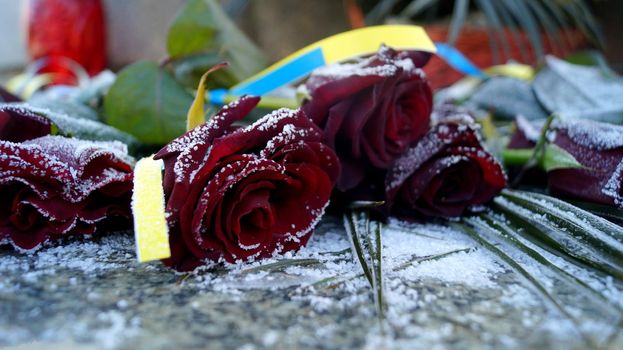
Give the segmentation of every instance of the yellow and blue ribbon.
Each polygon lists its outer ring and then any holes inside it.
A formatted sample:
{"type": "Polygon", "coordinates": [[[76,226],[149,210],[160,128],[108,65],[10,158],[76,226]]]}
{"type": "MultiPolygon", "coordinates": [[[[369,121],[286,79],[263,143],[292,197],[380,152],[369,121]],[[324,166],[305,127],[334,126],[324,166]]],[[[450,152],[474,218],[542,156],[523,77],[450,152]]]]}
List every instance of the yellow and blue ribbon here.
{"type": "Polygon", "coordinates": [[[373,54],[384,44],[398,50],[415,50],[435,53],[437,49],[422,27],[411,25],[383,25],[357,29],[334,35],[312,44],[292,54],[228,90],[213,90],[209,92],[209,99],[212,104],[223,104],[233,96],[240,96],[246,94],[261,96],[267,94],[280,87],[302,78],[311,73],[314,69],[360,56],[373,54]]]}

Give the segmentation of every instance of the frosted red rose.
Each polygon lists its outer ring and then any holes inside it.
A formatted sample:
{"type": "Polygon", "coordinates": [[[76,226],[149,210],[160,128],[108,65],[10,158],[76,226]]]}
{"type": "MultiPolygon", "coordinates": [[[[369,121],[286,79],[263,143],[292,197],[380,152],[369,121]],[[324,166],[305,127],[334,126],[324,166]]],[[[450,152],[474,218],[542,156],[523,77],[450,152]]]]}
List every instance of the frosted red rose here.
{"type": "MultiPolygon", "coordinates": [[[[581,164],[584,168],[560,168],[548,172],[546,176],[550,193],[556,196],[615,206],[623,207],[623,126],[587,120],[575,119],[577,120],[555,120],[551,125],[548,140],[568,152],[581,164]]],[[[518,117],[517,122],[517,129],[507,148],[513,149],[530,148],[535,146],[541,131],[540,126],[518,117]]]]}
{"type": "Polygon", "coordinates": [[[416,52],[396,51],[383,46],[378,53],[357,63],[347,64],[339,64],[316,70],[305,84],[311,98],[302,107],[306,114],[323,129],[323,135],[328,145],[334,148],[340,159],[342,166],[342,172],[337,185],[337,190],[344,191],[352,189],[366,181],[366,175],[370,168],[385,169],[413,143],[423,136],[429,128],[429,124],[432,107],[432,93],[424,74],[419,67],[426,63],[429,54],[416,52]]]}
{"type": "Polygon", "coordinates": [[[236,127],[232,124],[247,115],[258,104],[259,98],[243,97],[238,101],[224,107],[208,122],[190,131],[163,148],[155,157],[165,160],[164,186],[172,256],[164,262],[179,270],[191,270],[206,260],[216,261],[223,260],[230,262],[268,257],[276,253],[297,249],[307,242],[317,221],[322,217],[339,172],[339,162],[334,152],[321,142],[321,131],[299,110],[280,109],[262,118],[248,127],[236,127]]]}
{"type": "Polygon", "coordinates": [[[105,219],[117,216],[128,217],[132,183],[132,169],[126,159],[125,144],[83,141],[56,136],[44,136],[19,143],[7,141],[0,141],[0,220],[0,243],[8,242],[21,249],[33,249],[46,241],[68,236],[90,234],[95,232],[97,223],[105,219]]]}
{"type": "Polygon", "coordinates": [[[409,218],[418,217],[454,217],[462,215],[466,210],[486,204],[506,186],[506,178],[502,168],[495,158],[483,149],[473,120],[468,115],[456,114],[441,119],[417,144],[412,147],[391,166],[386,176],[386,201],[396,215],[409,218]]]}

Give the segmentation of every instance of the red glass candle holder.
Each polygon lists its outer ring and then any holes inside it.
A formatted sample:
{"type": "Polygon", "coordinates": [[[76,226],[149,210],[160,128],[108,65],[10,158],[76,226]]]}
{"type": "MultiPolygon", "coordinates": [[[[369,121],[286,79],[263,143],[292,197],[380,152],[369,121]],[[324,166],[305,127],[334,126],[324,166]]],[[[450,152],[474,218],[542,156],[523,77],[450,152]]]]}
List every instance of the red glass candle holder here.
{"type": "Polygon", "coordinates": [[[106,64],[106,31],[105,18],[102,4],[100,0],[29,0],[27,7],[28,41],[28,50],[30,57],[34,60],[45,58],[46,65],[40,68],[39,72],[54,73],[53,84],[76,84],[76,78],[74,74],[67,66],[67,58],[81,65],[89,75],[95,75],[104,69],[106,64]]]}

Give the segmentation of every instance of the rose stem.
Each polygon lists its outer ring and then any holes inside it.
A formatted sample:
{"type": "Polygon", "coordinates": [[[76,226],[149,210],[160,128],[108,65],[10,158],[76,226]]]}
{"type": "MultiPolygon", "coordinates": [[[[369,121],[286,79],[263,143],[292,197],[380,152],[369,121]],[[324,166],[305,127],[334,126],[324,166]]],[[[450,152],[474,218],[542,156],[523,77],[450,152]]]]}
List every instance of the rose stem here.
{"type": "Polygon", "coordinates": [[[531,158],[534,153],[534,148],[527,148],[525,149],[504,149],[502,152],[502,159],[505,165],[510,166],[520,166],[526,164],[531,158]]]}

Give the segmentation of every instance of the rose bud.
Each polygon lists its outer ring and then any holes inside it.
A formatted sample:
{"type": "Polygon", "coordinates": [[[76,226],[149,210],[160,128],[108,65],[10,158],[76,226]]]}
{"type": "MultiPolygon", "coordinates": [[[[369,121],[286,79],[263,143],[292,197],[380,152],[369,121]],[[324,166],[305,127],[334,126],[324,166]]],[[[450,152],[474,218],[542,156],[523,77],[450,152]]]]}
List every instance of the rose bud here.
{"type": "Polygon", "coordinates": [[[623,207],[623,192],[622,188],[623,178],[623,126],[587,120],[555,120],[552,125],[552,142],[572,155],[585,168],[569,168],[552,170],[548,174],[548,182],[549,190],[553,195],[574,198],[591,202],[623,207]]]}
{"type": "Polygon", "coordinates": [[[0,220],[0,243],[10,243],[19,248],[28,250],[36,248],[47,241],[69,236],[91,234],[95,232],[97,223],[120,216],[129,218],[132,181],[132,167],[127,161],[127,151],[125,145],[120,143],[83,141],[56,136],[45,136],[19,143],[4,140],[0,141],[0,220]]]}
{"type": "Polygon", "coordinates": [[[224,107],[208,122],[193,129],[164,147],[154,158],[165,160],[164,185],[171,251],[171,257],[164,263],[179,270],[192,270],[206,260],[231,262],[265,258],[279,253],[297,249],[306,244],[316,224],[322,216],[339,173],[339,162],[333,150],[323,144],[321,132],[301,110],[280,109],[262,118],[248,127],[238,128],[231,124],[246,116],[259,103],[259,98],[245,97],[224,107]]]}
{"type": "Polygon", "coordinates": [[[462,215],[467,209],[474,209],[488,202],[506,186],[506,179],[503,169],[493,156],[484,150],[477,132],[477,126],[468,114],[457,114],[452,117],[446,116],[435,125],[418,143],[407,150],[389,169],[386,179],[387,207],[396,215],[404,218],[429,217],[454,217],[462,215]]]}
{"type": "Polygon", "coordinates": [[[419,67],[426,63],[427,54],[414,52],[398,52],[386,47],[382,47],[375,55],[355,63],[338,64],[317,70],[311,75],[305,86],[310,98],[302,107],[305,113],[318,125],[322,128],[325,142],[334,148],[340,159],[342,166],[342,171],[336,187],[341,191],[346,191],[354,188],[361,184],[371,167],[385,169],[413,143],[423,136],[429,128],[430,115],[432,107],[432,92],[423,72],[419,67]]]}

